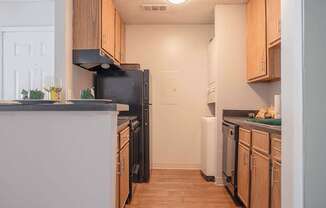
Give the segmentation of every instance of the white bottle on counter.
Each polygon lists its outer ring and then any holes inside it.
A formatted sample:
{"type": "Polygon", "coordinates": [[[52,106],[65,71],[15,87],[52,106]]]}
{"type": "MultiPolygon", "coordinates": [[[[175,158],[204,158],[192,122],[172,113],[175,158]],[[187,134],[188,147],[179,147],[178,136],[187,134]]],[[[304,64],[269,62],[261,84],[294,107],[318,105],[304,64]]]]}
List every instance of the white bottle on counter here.
{"type": "Polygon", "coordinates": [[[275,119],[281,119],[281,96],[277,94],[275,95],[274,96],[274,105],[275,115],[275,119]]]}

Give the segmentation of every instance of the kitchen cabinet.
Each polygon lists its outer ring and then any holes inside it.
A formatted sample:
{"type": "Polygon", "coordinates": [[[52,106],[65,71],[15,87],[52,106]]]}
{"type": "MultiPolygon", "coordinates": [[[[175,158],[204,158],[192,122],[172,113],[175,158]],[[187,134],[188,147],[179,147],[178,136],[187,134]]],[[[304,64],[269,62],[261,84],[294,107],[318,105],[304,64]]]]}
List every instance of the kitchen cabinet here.
{"type": "Polygon", "coordinates": [[[114,32],[115,10],[114,5],[112,0],[73,0],[73,49],[92,50],[99,50],[103,53],[111,57],[114,57],[114,44],[115,36],[114,32]]]}
{"type": "Polygon", "coordinates": [[[124,23],[123,19],[121,19],[121,63],[125,63],[126,61],[126,30],[125,21],[124,23]]]}
{"type": "Polygon", "coordinates": [[[281,35],[281,0],[267,0],[267,32],[268,44],[271,45],[272,45],[280,41],[281,35]]]}
{"type": "Polygon", "coordinates": [[[280,0],[250,0],[247,5],[247,78],[249,83],[258,82],[277,80],[281,79],[281,29],[280,0]]]}
{"type": "Polygon", "coordinates": [[[265,0],[250,0],[247,5],[247,76],[249,81],[256,80],[267,75],[266,54],[267,49],[266,46],[266,4],[265,0]]]}
{"type": "Polygon", "coordinates": [[[246,208],[281,208],[281,135],[271,134],[267,132],[254,129],[245,129],[240,125],[239,132],[238,157],[238,197],[246,208]]]}
{"type": "Polygon", "coordinates": [[[261,208],[263,207],[268,208],[269,206],[270,184],[270,160],[268,156],[262,154],[257,152],[258,151],[253,150],[251,157],[251,202],[250,207],[253,208],[261,208]]]}
{"type": "Polygon", "coordinates": [[[115,14],[115,58],[120,64],[121,60],[121,18],[118,11],[116,9],[115,14]]]}
{"type": "Polygon", "coordinates": [[[129,144],[130,143],[126,144],[120,152],[120,172],[119,189],[120,201],[119,199],[120,208],[123,208],[128,198],[129,194],[129,144]]]}
{"type": "Polygon", "coordinates": [[[73,49],[80,51],[96,52],[96,54],[104,55],[115,61],[115,63],[119,64],[121,60],[121,51],[125,51],[125,43],[121,44],[121,25],[122,19],[119,13],[116,9],[113,0],[73,0],[73,49]]]}
{"type": "Polygon", "coordinates": [[[81,0],[74,0],[73,3],[73,49],[89,49],[100,48],[100,32],[99,15],[101,7],[98,0],[87,0],[89,1],[81,0]]]}
{"type": "Polygon", "coordinates": [[[239,143],[238,148],[238,196],[246,207],[249,207],[249,193],[250,169],[250,165],[249,167],[250,161],[250,148],[241,143],[239,143]]]}
{"type": "Polygon", "coordinates": [[[102,47],[104,51],[105,51],[113,57],[115,57],[116,56],[115,51],[115,43],[114,45],[115,37],[115,8],[112,0],[102,0],[102,13],[101,11],[102,16],[102,20],[101,22],[102,26],[102,30],[101,35],[102,33],[102,40],[101,38],[102,43],[102,47]]]}
{"type": "Polygon", "coordinates": [[[117,159],[117,172],[116,189],[117,195],[116,204],[116,208],[123,208],[125,205],[128,199],[130,190],[129,189],[129,157],[129,144],[130,132],[129,127],[127,127],[119,132],[118,133],[118,138],[117,159]]]}
{"type": "Polygon", "coordinates": [[[267,56],[268,62],[267,60],[268,65],[267,66],[270,78],[270,79],[274,79],[277,80],[281,78],[281,0],[267,0],[267,33],[268,47],[267,56]]]}
{"type": "Polygon", "coordinates": [[[271,148],[272,162],[271,181],[271,208],[281,208],[281,153],[281,140],[274,135],[272,135],[271,148]]]}
{"type": "MultiPolygon", "coordinates": [[[[118,153],[116,155],[116,193],[115,208],[119,208],[120,206],[120,178],[121,173],[120,172],[120,159],[119,150],[118,153]]],[[[118,137],[118,142],[119,140],[119,135],[118,137]]]]}
{"type": "Polygon", "coordinates": [[[272,165],[272,169],[271,188],[271,208],[281,208],[281,163],[277,161],[273,161],[272,165]]]}

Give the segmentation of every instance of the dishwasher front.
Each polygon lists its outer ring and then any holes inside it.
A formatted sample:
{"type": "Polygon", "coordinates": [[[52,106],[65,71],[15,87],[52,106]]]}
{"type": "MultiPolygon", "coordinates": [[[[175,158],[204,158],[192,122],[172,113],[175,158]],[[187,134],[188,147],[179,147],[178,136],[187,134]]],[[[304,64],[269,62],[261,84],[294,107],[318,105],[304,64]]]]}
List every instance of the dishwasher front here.
{"type": "Polygon", "coordinates": [[[237,164],[238,144],[239,126],[225,121],[223,123],[223,179],[226,187],[234,199],[238,198],[237,197],[237,164]]]}

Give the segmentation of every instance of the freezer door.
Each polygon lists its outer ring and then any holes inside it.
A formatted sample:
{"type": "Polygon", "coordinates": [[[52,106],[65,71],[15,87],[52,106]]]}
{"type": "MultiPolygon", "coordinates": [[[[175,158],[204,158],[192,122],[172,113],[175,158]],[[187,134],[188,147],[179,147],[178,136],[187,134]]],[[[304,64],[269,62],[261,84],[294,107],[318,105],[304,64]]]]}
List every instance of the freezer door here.
{"type": "Polygon", "coordinates": [[[150,116],[151,106],[149,105],[144,105],[144,119],[143,126],[144,126],[143,130],[144,148],[144,173],[143,171],[144,181],[147,182],[148,182],[150,178],[150,116]]]}
{"type": "Polygon", "coordinates": [[[144,104],[150,104],[150,74],[149,70],[144,70],[144,82],[143,91],[144,89],[143,94],[143,100],[144,104]]]}

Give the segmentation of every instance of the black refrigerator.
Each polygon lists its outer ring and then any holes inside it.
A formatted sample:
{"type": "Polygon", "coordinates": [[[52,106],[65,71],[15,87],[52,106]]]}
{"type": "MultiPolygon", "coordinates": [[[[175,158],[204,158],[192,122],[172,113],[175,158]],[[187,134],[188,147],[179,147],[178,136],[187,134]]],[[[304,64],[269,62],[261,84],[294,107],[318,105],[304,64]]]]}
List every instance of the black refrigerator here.
{"type": "Polygon", "coordinates": [[[134,175],[133,178],[134,182],[148,182],[150,178],[150,128],[149,122],[151,105],[150,100],[150,94],[149,90],[150,86],[150,75],[149,70],[108,70],[104,71],[98,71],[97,73],[95,87],[96,85],[96,99],[111,99],[114,103],[129,104],[129,112],[120,112],[118,116],[136,116],[141,124],[141,135],[139,139],[137,147],[133,151],[136,159],[138,157],[139,169],[134,175]]]}

